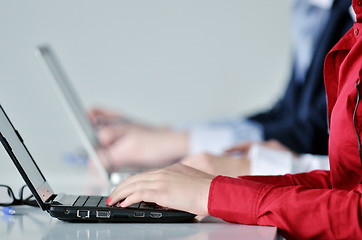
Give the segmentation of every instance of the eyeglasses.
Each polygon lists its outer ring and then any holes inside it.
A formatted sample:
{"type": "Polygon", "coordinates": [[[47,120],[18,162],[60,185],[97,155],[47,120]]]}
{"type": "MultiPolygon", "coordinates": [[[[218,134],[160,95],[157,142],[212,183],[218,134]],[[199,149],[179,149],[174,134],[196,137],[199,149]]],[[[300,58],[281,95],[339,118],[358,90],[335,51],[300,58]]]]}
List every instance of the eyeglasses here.
{"type": "Polygon", "coordinates": [[[26,205],[34,206],[38,207],[38,205],[27,187],[27,185],[22,186],[19,191],[19,198],[16,198],[14,193],[12,189],[9,186],[0,184],[0,206],[24,205],[26,205]]]}

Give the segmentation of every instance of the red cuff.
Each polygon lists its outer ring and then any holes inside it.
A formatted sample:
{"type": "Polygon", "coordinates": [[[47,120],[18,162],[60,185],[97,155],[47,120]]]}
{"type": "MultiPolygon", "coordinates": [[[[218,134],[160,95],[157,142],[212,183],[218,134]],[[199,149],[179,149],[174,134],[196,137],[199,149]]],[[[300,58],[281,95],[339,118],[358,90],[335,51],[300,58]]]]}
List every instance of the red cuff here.
{"type": "Polygon", "coordinates": [[[221,176],[217,176],[212,181],[210,187],[208,203],[208,210],[210,215],[220,218],[226,221],[247,224],[257,224],[257,217],[259,200],[261,196],[271,185],[242,179],[221,176]]]}

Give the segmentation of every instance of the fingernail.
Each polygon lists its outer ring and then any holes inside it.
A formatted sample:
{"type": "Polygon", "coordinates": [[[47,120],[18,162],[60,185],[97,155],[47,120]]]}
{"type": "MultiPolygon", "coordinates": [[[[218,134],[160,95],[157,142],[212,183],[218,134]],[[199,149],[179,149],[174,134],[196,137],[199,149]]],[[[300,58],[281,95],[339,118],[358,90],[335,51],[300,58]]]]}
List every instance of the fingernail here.
{"type": "Polygon", "coordinates": [[[109,205],[109,204],[112,200],[109,196],[106,201],[106,204],[109,205]]]}

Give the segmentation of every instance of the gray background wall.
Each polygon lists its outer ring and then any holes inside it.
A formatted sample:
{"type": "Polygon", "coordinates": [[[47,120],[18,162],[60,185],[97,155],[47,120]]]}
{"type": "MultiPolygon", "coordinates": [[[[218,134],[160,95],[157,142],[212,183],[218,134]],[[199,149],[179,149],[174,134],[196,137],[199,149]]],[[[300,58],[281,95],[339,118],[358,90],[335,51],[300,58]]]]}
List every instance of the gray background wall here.
{"type": "MultiPolygon", "coordinates": [[[[61,155],[81,145],[79,139],[33,53],[35,46],[41,43],[48,43],[52,45],[83,101],[86,106],[101,105],[115,108],[135,118],[154,124],[162,124],[203,121],[211,119],[247,114],[271,105],[284,90],[290,67],[289,0],[270,1],[266,0],[134,0],[130,1],[120,0],[55,1],[43,0],[0,0],[0,101],[23,136],[31,152],[47,175],[56,172],[57,167],[64,165],[61,155]]],[[[14,170],[1,147],[0,154],[0,171],[14,170]]]]}

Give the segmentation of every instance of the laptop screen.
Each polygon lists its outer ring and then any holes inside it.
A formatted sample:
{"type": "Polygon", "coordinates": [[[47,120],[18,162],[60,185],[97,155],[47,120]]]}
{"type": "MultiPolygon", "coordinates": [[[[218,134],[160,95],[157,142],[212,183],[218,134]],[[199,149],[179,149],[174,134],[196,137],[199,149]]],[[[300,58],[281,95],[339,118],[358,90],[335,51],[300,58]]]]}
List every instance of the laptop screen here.
{"type": "Polygon", "coordinates": [[[77,95],[66,74],[59,62],[52,49],[46,45],[42,45],[37,48],[36,52],[35,52],[43,68],[57,93],[57,94],[66,110],[80,137],[90,158],[93,162],[100,175],[106,180],[109,181],[109,175],[102,163],[103,157],[106,161],[110,161],[99,154],[101,153],[107,156],[106,152],[102,150],[98,141],[97,131],[96,130],[88,119],[85,109],[82,105],[80,100],[77,95]]]}
{"type": "Polygon", "coordinates": [[[61,65],[53,51],[48,45],[43,45],[38,47],[36,54],[38,54],[38,58],[41,62],[44,68],[48,75],[49,79],[51,79],[54,86],[58,93],[58,95],[61,99],[70,116],[74,115],[79,123],[79,127],[82,128],[87,137],[91,142],[94,148],[100,147],[99,146],[97,134],[94,128],[91,124],[87,117],[87,114],[80,100],[75,92],[73,87],[70,82],[65,72],[62,68],[61,65]]]}
{"type": "Polygon", "coordinates": [[[53,195],[53,191],[52,191],[47,183],[45,178],[34,161],[28,150],[26,148],[20,135],[17,131],[13,126],[10,120],[3,109],[0,104],[0,140],[11,157],[19,171],[36,198],[41,207],[44,207],[43,201],[44,203],[49,197],[53,195]],[[33,192],[36,191],[36,194],[33,192]]]}

